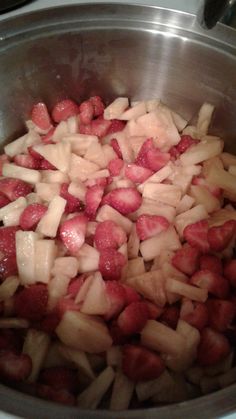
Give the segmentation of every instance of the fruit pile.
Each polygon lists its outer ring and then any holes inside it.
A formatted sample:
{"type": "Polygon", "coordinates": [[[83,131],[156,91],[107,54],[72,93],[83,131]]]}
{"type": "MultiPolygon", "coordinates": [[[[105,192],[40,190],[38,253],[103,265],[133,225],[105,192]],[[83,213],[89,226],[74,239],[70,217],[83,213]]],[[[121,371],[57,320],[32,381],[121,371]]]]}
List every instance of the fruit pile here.
{"type": "Polygon", "coordinates": [[[95,96],[79,104],[67,99],[57,103],[50,114],[45,103],[37,103],[32,110],[31,119],[26,122],[27,133],[6,146],[0,160],[0,378],[2,382],[15,388],[55,402],[87,408],[101,407],[119,410],[140,406],[183,401],[227,386],[235,382],[234,349],[236,338],[236,260],[234,253],[236,230],[236,157],[223,151],[223,139],[207,134],[214,106],[206,103],[200,109],[196,125],[190,125],[178,114],[157,100],[129,103],[128,98],[117,98],[106,108],[100,97],[95,96]]]}

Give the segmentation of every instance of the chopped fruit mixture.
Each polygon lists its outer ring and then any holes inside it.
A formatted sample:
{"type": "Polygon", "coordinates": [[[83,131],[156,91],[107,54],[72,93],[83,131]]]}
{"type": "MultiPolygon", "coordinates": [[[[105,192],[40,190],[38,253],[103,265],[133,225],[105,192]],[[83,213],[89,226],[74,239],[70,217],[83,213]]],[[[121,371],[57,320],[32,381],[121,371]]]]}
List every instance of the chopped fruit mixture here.
{"type": "Polygon", "coordinates": [[[214,107],[206,102],[201,108],[196,126],[190,125],[179,115],[155,99],[132,103],[122,96],[106,106],[100,97],[94,96],[81,103],[66,99],[58,102],[50,112],[45,103],[38,103],[33,107],[30,120],[25,123],[29,132],[4,147],[0,161],[0,381],[15,388],[54,402],[91,409],[100,408],[116,410],[183,401],[226,387],[236,381],[234,354],[236,339],[236,157],[223,151],[223,140],[207,133],[214,107]]]}

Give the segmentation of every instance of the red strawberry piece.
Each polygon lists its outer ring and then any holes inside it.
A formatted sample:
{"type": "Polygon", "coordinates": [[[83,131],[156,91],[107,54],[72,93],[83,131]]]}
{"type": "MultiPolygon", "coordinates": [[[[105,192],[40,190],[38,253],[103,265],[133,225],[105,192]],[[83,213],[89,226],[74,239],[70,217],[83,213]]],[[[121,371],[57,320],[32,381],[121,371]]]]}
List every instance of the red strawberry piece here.
{"type": "Polygon", "coordinates": [[[229,284],[227,280],[222,276],[218,274],[208,270],[200,270],[194,274],[191,278],[190,280],[190,284],[195,285],[201,288],[206,289],[213,295],[218,298],[223,298],[221,299],[227,298],[227,297],[229,293],[229,284]]]}
{"type": "Polygon", "coordinates": [[[117,224],[113,221],[109,220],[107,220],[98,224],[96,228],[94,239],[95,245],[98,250],[109,248],[117,249],[118,248],[124,243],[127,241],[127,237],[125,231],[117,224]]]}
{"type": "Polygon", "coordinates": [[[79,275],[81,276],[71,279],[71,280],[68,287],[67,291],[67,295],[71,297],[69,298],[75,298],[84,282],[86,278],[86,276],[84,275],[79,275]]]}
{"type": "Polygon", "coordinates": [[[9,159],[7,155],[6,154],[2,154],[1,156],[0,154],[0,176],[2,176],[2,170],[3,166],[5,163],[9,163],[9,159]]]}
{"type": "Polygon", "coordinates": [[[193,301],[188,299],[184,299],[181,306],[180,313],[180,318],[194,327],[201,331],[202,329],[208,325],[208,310],[206,304],[199,302],[193,301]]]}
{"type": "Polygon", "coordinates": [[[176,146],[177,151],[181,154],[185,152],[190,147],[199,143],[199,141],[198,139],[194,139],[189,135],[182,135],[180,141],[176,146]]]}
{"type": "Polygon", "coordinates": [[[111,139],[110,144],[115,152],[117,154],[118,158],[122,159],[123,158],[120,147],[117,140],[114,138],[115,139],[111,139]]]}
{"type": "Polygon", "coordinates": [[[116,321],[112,321],[111,326],[110,324],[109,331],[112,338],[113,344],[114,345],[123,345],[129,341],[129,336],[123,334],[116,321]]]}
{"type": "Polygon", "coordinates": [[[85,100],[87,101],[82,102],[79,107],[79,111],[80,123],[83,124],[88,125],[92,121],[94,114],[94,108],[90,100],[85,100]]]}
{"type": "Polygon", "coordinates": [[[48,314],[41,320],[39,325],[38,326],[39,329],[50,335],[54,335],[55,330],[59,324],[61,320],[62,316],[58,313],[56,312],[52,312],[48,314]]]}
{"type": "Polygon", "coordinates": [[[211,299],[207,301],[207,305],[209,316],[209,326],[214,329],[220,332],[222,332],[226,331],[233,321],[236,313],[236,307],[234,303],[232,301],[215,299],[211,299]]]}
{"type": "Polygon", "coordinates": [[[1,208],[7,205],[11,202],[4,194],[0,192],[0,208],[1,208]]]}
{"type": "Polygon", "coordinates": [[[200,365],[204,367],[216,364],[221,361],[229,354],[231,349],[228,341],[226,337],[222,334],[217,332],[210,328],[204,328],[201,334],[201,339],[200,343],[198,347],[198,351],[197,360],[200,365]]]}
{"type": "Polygon", "coordinates": [[[37,384],[37,396],[44,399],[51,401],[49,402],[54,402],[66,405],[72,406],[76,404],[75,396],[70,393],[66,390],[62,389],[63,390],[57,390],[53,388],[50,386],[42,384],[37,384]]]}
{"type": "Polygon", "coordinates": [[[0,352],[8,350],[16,352],[20,351],[22,346],[22,342],[19,336],[20,335],[17,335],[16,331],[13,331],[13,329],[1,329],[0,332],[0,352]]]}
{"type": "Polygon", "coordinates": [[[228,245],[235,235],[236,231],[236,221],[234,220],[229,220],[231,221],[226,221],[223,225],[219,226],[211,227],[208,232],[208,240],[210,247],[213,251],[219,252],[225,249],[228,245]]]}
{"type": "Polygon", "coordinates": [[[168,153],[164,153],[159,150],[154,146],[153,141],[152,139],[147,139],[141,148],[135,161],[136,164],[149,169],[155,172],[159,170],[167,164],[170,159],[170,154],[168,153]]]}
{"type": "Polygon", "coordinates": [[[156,320],[156,319],[160,318],[160,317],[163,312],[163,308],[158,306],[155,304],[147,300],[145,300],[145,303],[147,307],[148,311],[148,319],[156,320]]]}
{"type": "Polygon", "coordinates": [[[164,217],[162,216],[143,214],[139,216],[136,222],[136,229],[138,236],[141,240],[145,240],[149,238],[159,234],[164,231],[168,229],[169,225],[170,225],[168,220],[164,217]]]}
{"type": "Polygon", "coordinates": [[[208,224],[207,220],[202,220],[200,221],[186,226],[183,232],[184,239],[192,246],[198,248],[201,252],[205,253],[209,251],[208,234],[208,224]]]}
{"type": "Polygon", "coordinates": [[[231,259],[233,260],[229,260],[225,265],[224,270],[224,277],[228,279],[233,287],[235,288],[236,286],[236,259],[231,259]]]}
{"type": "Polygon", "coordinates": [[[50,163],[50,162],[43,158],[40,162],[40,169],[43,170],[56,170],[56,167],[50,163]]]}
{"type": "Polygon", "coordinates": [[[117,320],[117,323],[122,332],[126,335],[130,335],[138,333],[142,330],[146,323],[149,317],[149,312],[145,303],[143,302],[134,302],[130,304],[122,311],[117,320]]]}
{"type": "Polygon", "coordinates": [[[121,276],[123,267],[125,266],[126,262],[125,256],[116,250],[114,249],[109,248],[111,249],[104,249],[100,251],[99,266],[99,271],[100,271],[102,275],[104,280],[119,280],[121,276]]]}
{"type": "Polygon", "coordinates": [[[98,186],[103,187],[103,189],[109,184],[108,181],[109,178],[101,177],[103,178],[89,179],[88,180],[84,182],[84,185],[89,188],[90,188],[94,186],[98,186]]]}
{"type": "Polygon", "coordinates": [[[21,290],[15,295],[15,305],[14,303],[16,314],[20,317],[25,318],[31,321],[36,321],[41,319],[45,315],[47,310],[48,296],[48,290],[46,284],[33,284],[28,287],[21,290]]]}
{"type": "Polygon", "coordinates": [[[130,188],[119,188],[115,189],[110,192],[105,196],[106,202],[107,203],[121,213],[121,214],[126,215],[137,210],[141,205],[142,201],[142,198],[138,191],[134,188],[128,187],[130,188]]]}
{"type": "Polygon", "coordinates": [[[84,243],[87,224],[88,221],[86,216],[82,215],[78,215],[76,216],[63,222],[60,227],[60,237],[63,243],[72,255],[76,255],[81,247],[84,243]]]}
{"type": "Polygon", "coordinates": [[[178,249],[172,259],[172,265],[179,270],[184,273],[188,275],[191,275],[198,270],[199,266],[199,259],[200,255],[199,250],[195,248],[190,246],[183,246],[182,248],[178,249]]]}
{"type": "Polygon", "coordinates": [[[16,256],[14,255],[5,255],[0,253],[0,280],[3,280],[8,277],[13,275],[17,275],[18,272],[17,267],[16,260],[16,256]]]}
{"type": "Polygon", "coordinates": [[[94,111],[94,116],[99,116],[103,115],[103,114],[105,107],[105,106],[100,96],[92,96],[94,97],[90,97],[89,101],[92,103],[94,111]]]}
{"type": "Polygon", "coordinates": [[[54,312],[58,313],[59,316],[62,317],[66,311],[78,311],[80,310],[80,306],[74,302],[74,300],[70,298],[64,297],[59,300],[55,309],[54,308],[54,312]]]}
{"type": "Polygon", "coordinates": [[[180,154],[176,146],[172,146],[169,150],[170,157],[172,161],[177,160],[175,159],[179,158],[180,154]]]}
{"type": "Polygon", "coordinates": [[[41,371],[39,378],[39,382],[48,385],[54,389],[57,390],[67,390],[67,391],[72,393],[76,393],[78,385],[77,375],[76,371],[64,366],[56,366],[48,368],[47,368],[41,371]]]}
{"type": "Polygon", "coordinates": [[[68,190],[69,184],[65,183],[64,183],[62,184],[61,185],[60,192],[60,196],[66,200],[67,202],[65,209],[65,211],[67,214],[79,211],[81,211],[82,207],[80,200],[69,193],[68,190]]]}
{"type": "Polygon", "coordinates": [[[159,377],[163,372],[165,368],[165,364],[161,358],[157,353],[147,349],[139,345],[125,345],[122,350],[122,369],[124,373],[130,380],[135,381],[141,381],[152,380],[159,377]]]}
{"type": "Polygon", "coordinates": [[[111,124],[108,131],[108,134],[111,134],[116,133],[121,131],[125,128],[126,124],[125,122],[120,120],[114,119],[112,121],[111,119],[111,124]]]}
{"type": "Polygon", "coordinates": [[[169,327],[173,329],[176,329],[180,314],[180,311],[178,307],[173,305],[174,306],[169,306],[165,308],[159,319],[159,321],[163,323],[169,327]]]}
{"type": "Polygon", "coordinates": [[[104,191],[104,187],[99,185],[95,185],[87,189],[85,197],[85,212],[88,216],[89,217],[93,218],[94,217],[99,206],[102,200],[103,195],[104,191]]]}
{"type": "Polygon", "coordinates": [[[130,164],[126,166],[125,171],[125,176],[133,182],[136,183],[142,183],[150,177],[153,173],[153,171],[144,167],[136,165],[137,164],[130,164]]]}
{"type": "Polygon", "coordinates": [[[119,176],[122,169],[124,165],[124,161],[118,158],[117,158],[112,160],[111,160],[108,165],[108,169],[112,177],[113,176],[119,176]]]}
{"type": "Polygon", "coordinates": [[[32,190],[32,186],[23,181],[19,179],[9,178],[3,178],[1,179],[0,180],[0,192],[4,194],[11,201],[13,201],[20,197],[28,195],[32,190]]]}
{"type": "Polygon", "coordinates": [[[101,138],[107,135],[109,131],[109,129],[111,125],[111,121],[106,120],[101,116],[99,116],[99,117],[91,122],[91,125],[92,135],[95,135],[101,138]]]}
{"type": "Polygon", "coordinates": [[[222,194],[222,190],[218,187],[214,185],[209,184],[206,180],[206,179],[202,177],[194,176],[192,180],[192,184],[195,185],[200,186],[204,186],[211,194],[217,198],[220,198],[222,194]]]}
{"type": "Polygon", "coordinates": [[[125,292],[125,296],[126,304],[124,305],[127,305],[133,302],[136,302],[141,300],[141,298],[139,294],[131,287],[125,284],[122,284],[125,292]]]}
{"type": "Polygon", "coordinates": [[[33,157],[34,159],[39,160],[43,160],[43,156],[36,151],[33,146],[31,146],[27,148],[29,155],[33,157]]]}
{"type": "Polygon", "coordinates": [[[12,351],[0,351],[0,374],[1,378],[8,381],[12,381],[16,382],[25,380],[30,374],[32,369],[32,362],[30,357],[26,354],[17,354],[12,351]]]}
{"type": "Polygon", "coordinates": [[[221,260],[216,256],[212,255],[202,255],[200,258],[200,269],[206,269],[219,274],[221,275],[223,272],[223,268],[221,260]]]}
{"type": "Polygon", "coordinates": [[[16,227],[1,227],[0,230],[0,279],[4,279],[9,276],[17,274],[16,254],[15,239],[15,233],[20,228],[16,227]]]}
{"type": "Polygon", "coordinates": [[[52,117],[54,121],[58,123],[64,120],[67,120],[69,117],[77,115],[79,112],[79,106],[74,101],[69,99],[65,99],[57,103],[54,107],[52,111],[52,117]]]}
{"type": "Polygon", "coordinates": [[[35,230],[36,227],[38,223],[45,214],[48,208],[44,205],[39,203],[34,203],[29,205],[28,205],[23,211],[20,217],[19,223],[22,230],[35,230]]]}
{"type": "Polygon", "coordinates": [[[40,165],[41,161],[37,159],[35,159],[32,155],[28,154],[29,155],[21,154],[14,157],[14,163],[19,166],[31,169],[36,169],[36,170],[40,169],[41,166],[40,165]]]}
{"type": "Polygon", "coordinates": [[[33,106],[33,107],[31,115],[31,118],[35,125],[39,127],[39,128],[43,130],[47,130],[50,129],[51,125],[51,119],[46,105],[45,104],[45,103],[40,102],[33,106]]]}
{"type": "Polygon", "coordinates": [[[110,308],[106,314],[105,313],[104,317],[106,321],[117,316],[122,310],[126,302],[126,296],[125,291],[122,285],[117,281],[107,281],[106,284],[106,293],[110,303],[110,308]]]}
{"type": "Polygon", "coordinates": [[[53,140],[52,140],[54,132],[55,132],[55,127],[52,127],[48,132],[46,135],[42,136],[41,137],[42,142],[45,144],[53,144],[53,140]]]}

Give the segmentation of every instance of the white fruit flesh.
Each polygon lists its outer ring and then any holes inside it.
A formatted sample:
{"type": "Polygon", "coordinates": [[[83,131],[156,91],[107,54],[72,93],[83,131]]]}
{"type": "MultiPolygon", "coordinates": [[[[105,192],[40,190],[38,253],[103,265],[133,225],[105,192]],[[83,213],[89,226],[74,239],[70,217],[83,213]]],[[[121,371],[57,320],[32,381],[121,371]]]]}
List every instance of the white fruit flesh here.
{"type": "Polygon", "coordinates": [[[12,163],[6,163],[3,165],[2,172],[3,176],[22,180],[29,183],[33,184],[37,184],[41,179],[41,175],[39,171],[18,166],[12,163]]]}
{"type": "Polygon", "coordinates": [[[23,349],[23,353],[29,355],[32,361],[32,370],[30,375],[26,380],[30,382],[35,382],[37,379],[43,364],[45,358],[49,348],[50,343],[50,339],[48,334],[44,333],[44,332],[33,329],[29,329],[25,338],[23,349]]]}
{"type": "Polygon", "coordinates": [[[61,219],[62,216],[64,212],[67,201],[61,197],[59,196],[55,196],[51,202],[49,204],[48,209],[44,216],[43,216],[38,224],[37,228],[37,232],[38,232],[48,237],[52,238],[56,237],[57,232],[61,219]]]}

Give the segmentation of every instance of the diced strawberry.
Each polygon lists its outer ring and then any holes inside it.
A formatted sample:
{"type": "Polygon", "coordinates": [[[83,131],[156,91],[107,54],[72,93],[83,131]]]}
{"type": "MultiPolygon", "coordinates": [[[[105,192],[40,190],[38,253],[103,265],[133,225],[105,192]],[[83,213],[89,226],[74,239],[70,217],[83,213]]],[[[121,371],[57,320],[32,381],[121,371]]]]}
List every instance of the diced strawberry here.
{"type": "Polygon", "coordinates": [[[65,211],[67,214],[79,211],[81,211],[82,207],[80,200],[74,196],[69,193],[68,190],[69,184],[65,183],[62,183],[61,185],[60,192],[60,196],[66,200],[67,202],[65,209],[65,211]]]}
{"type": "Polygon", "coordinates": [[[103,178],[89,179],[84,182],[84,185],[89,188],[96,186],[103,187],[103,190],[109,183],[109,177],[101,177],[103,178]]]}
{"type": "Polygon", "coordinates": [[[194,327],[201,331],[202,329],[208,325],[208,310],[205,303],[198,302],[187,299],[183,299],[180,312],[180,318],[194,327]]]}
{"type": "Polygon", "coordinates": [[[204,186],[211,194],[217,198],[220,198],[222,194],[222,190],[218,187],[214,185],[209,184],[206,179],[202,177],[194,176],[192,180],[192,184],[195,185],[200,186],[204,186]]]}
{"type": "Polygon", "coordinates": [[[1,208],[7,205],[11,202],[8,198],[8,197],[4,195],[4,194],[0,192],[0,208],[1,208]]]}
{"type": "Polygon", "coordinates": [[[51,120],[47,107],[44,102],[40,102],[33,106],[33,107],[31,115],[31,118],[35,125],[39,127],[39,128],[43,130],[47,130],[50,129],[51,125],[51,120]]]}
{"type": "Polygon", "coordinates": [[[126,260],[123,254],[114,249],[104,249],[100,251],[99,268],[104,280],[119,280],[121,276],[123,267],[125,266],[126,262],[126,260]]]}
{"type": "Polygon", "coordinates": [[[222,275],[223,271],[223,268],[221,260],[217,256],[211,255],[202,255],[200,258],[200,269],[203,270],[201,269],[205,270],[206,269],[219,274],[222,275]]]}
{"type": "Polygon", "coordinates": [[[126,335],[130,335],[138,333],[142,330],[146,323],[149,317],[149,312],[145,303],[143,302],[134,302],[130,304],[122,311],[117,320],[117,323],[122,332],[126,335]]]}
{"type": "Polygon", "coordinates": [[[176,146],[172,146],[169,150],[170,157],[172,161],[177,160],[175,159],[179,158],[180,154],[176,146]]]}
{"type": "Polygon", "coordinates": [[[143,214],[138,217],[138,218],[136,222],[136,228],[137,234],[140,239],[141,240],[145,240],[154,236],[168,229],[169,225],[170,225],[168,220],[164,217],[162,216],[143,214]]]}
{"type": "Polygon", "coordinates": [[[227,329],[232,323],[234,319],[236,313],[236,309],[235,305],[232,301],[215,299],[211,299],[207,301],[207,305],[209,316],[209,326],[214,329],[220,332],[223,332],[227,330],[227,329]]]}
{"type": "Polygon", "coordinates": [[[126,302],[126,296],[125,291],[122,285],[117,281],[107,281],[106,284],[106,293],[110,303],[110,308],[106,314],[104,316],[105,320],[109,320],[112,318],[117,317],[117,316],[122,310],[126,302]]]}
{"type": "Polygon", "coordinates": [[[125,122],[120,120],[114,119],[112,121],[111,119],[111,124],[108,131],[108,134],[111,134],[116,133],[121,131],[125,128],[126,124],[125,122]]]}
{"type": "Polygon", "coordinates": [[[107,220],[98,224],[96,228],[94,239],[95,245],[98,250],[109,248],[117,249],[118,248],[124,243],[127,241],[127,237],[125,231],[117,224],[113,221],[109,220],[107,220]]]}
{"type": "Polygon", "coordinates": [[[67,295],[71,297],[69,298],[75,298],[84,282],[86,278],[86,276],[84,275],[79,275],[81,276],[71,279],[71,280],[68,287],[67,291],[67,295]]]}
{"type": "Polygon", "coordinates": [[[108,169],[112,177],[113,176],[119,176],[120,173],[124,165],[124,164],[123,160],[117,158],[110,161],[108,165],[108,169]]]}
{"type": "Polygon", "coordinates": [[[45,144],[53,144],[53,140],[52,139],[55,129],[55,127],[52,127],[48,132],[46,135],[42,136],[41,137],[42,142],[45,144]]]}
{"type": "Polygon", "coordinates": [[[125,284],[122,284],[125,292],[125,296],[126,304],[124,305],[127,305],[133,302],[136,302],[141,300],[141,298],[139,294],[138,294],[136,290],[135,290],[131,287],[125,284]]]}
{"type": "Polygon", "coordinates": [[[102,200],[103,195],[104,191],[104,187],[99,185],[95,185],[87,189],[85,197],[85,212],[88,216],[89,217],[93,218],[94,217],[99,206],[102,200]]]}
{"type": "Polygon", "coordinates": [[[182,248],[178,249],[172,259],[172,265],[179,270],[184,273],[188,275],[191,275],[198,270],[199,266],[199,261],[200,255],[199,250],[195,248],[190,246],[183,246],[182,248]]]}
{"type": "Polygon", "coordinates": [[[41,320],[39,326],[38,324],[39,329],[50,335],[54,335],[55,330],[59,324],[61,320],[62,316],[59,313],[55,312],[50,312],[52,313],[49,313],[41,320]]]}
{"type": "Polygon", "coordinates": [[[0,351],[0,374],[1,378],[5,380],[10,381],[16,382],[25,380],[30,374],[32,369],[32,362],[30,357],[26,354],[17,354],[12,351],[0,351]]]}
{"type": "Polygon", "coordinates": [[[19,179],[9,178],[4,178],[0,179],[0,192],[1,192],[11,201],[13,201],[20,197],[23,197],[29,194],[32,190],[32,186],[23,181],[19,179]]]}
{"type": "Polygon", "coordinates": [[[197,359],[199,364],[204,367],[216,364],[223,360],[230,352],[231,348],[227,339],[223,334],[217,332],[210,328],[204,328],[201,334],[201,339],[200,343],[198,347],[198,354],[197,359]]]}
{"type": "Polygon", "coordinates": [[[108,204],[124,215],[126,215],[137,210],[141,205],[142,201],[142,198],[138,191],[134,188],[128,187],[130,188],[119,188],[115,189],[108,193],[105,197],[106,203],[108,204]]]}
{"type": "Polygon", "coordinates": [[[53,165],[47,160],[43,158],[40,162],[40,169],[43,170],[56,170],[56,167],[53,165]]]}
{"type": "Polygon", "coordinates": [[[158,319],[161,315],[163,312],[163,308],[158,306],[155,304],[147,300],[145,300],[145,303],[147,307],[148,311],[148,318],[154,320],[158,319]]]}
{"type": "Polygon", "coordinates": [[[104,119],[103,116],[100,116],[96,119],[92,120],[90,124],[86,125],[82,124],[81,123],[79,129],[81,134],[91,135],[95,135],[101,138],[107,135],[108,133],[108,131],[111,125],[111,121],[107,120],[104,119]]]}
{"type": "Polygon", "coordinates": [[[236,221],[234,220],[229,220],[231,221],[226,221],[223,225],[219,226],[211,227],[208,232],[208,240],[210,247],[213,251],[219,252],[225,249],[228,245],[235,235],[236,231],[236,221]]]}
{"type": "Polygon", "coordinates": [[[79,111],[80,123],[83,124],[88,125],[92,121],[94,114],[94,109],[92,104],[90,100],[85,100],[87,101],[82,102],[79,107],[79,111]]]}
{"type": "Polygon", "coordinates": [[[195,145],[199,143],[199,141],[198,139],[194,139],[189,135],[181,135],[181,137],[180,141],[176,146],[176,148],[181,155],[183,153],[188,150],[187,149],[193,145],[195,145]]]}
{"type": "Polygon", "coordinates": [[[9,159],[7,155],[6,154],[2,154],[1,156],[0,154],[0,176],[2,176],[2,168],[5,163],[9,163],[9,159]]]}
{"type": "Polygon", "coordinates": [[[42,370],[39,377],[39,382],[51,386],[53,389],[58,390],[67,390],[67,391],[72,393],[76,393],[77,388],[78,384],[77,375],[76,371],[64,366],[57,366],[48,368],[42,370]]]}
{"type": "Polygon", "coordinates": [[[201,252],[205,253],[209,251],[208,234],[208,224],[207,220],[202,220],[195,223],[186,226],[183,232],[184,239],[192,246],[198,248],[201,252]]]}
{"type": "Polygon", "coordinates": [[[36,170],[40,169],[41,165],[41,161],[36,159],[32,155],[28,154],[21,154],[14,157],[14,163],[19,166],[31,169],[36,169],[36,170]]]}
{"type": "Polygon", "coordinates": [[[116,139],[114,138],[115,139],[111,139],[110,144],[115,152],[117,154],[118,158],[122,159],[123,158],[121,150],[119,145],[116,139]]]}
{"type": "Polygon", "coordinates": [[[164,310],[159,319],[159,321],[163,323],[169,327],[173,329],[176,329],[180,314],[180,309],[176,306],[172,305],[172,306],[165,307],[164,310]]]}
{"type": "Polygon", "coordinates": [[[42,384],[37,384],[37,396],[44,399],[51,401],[49,402],[54,402],[59,403],[65,405],[72,406],[76,404],[76,401],[75,396],[70,393],[66,390],[62,389],[63,390],[57,390],[50,386],[42,384]]]}
{"type": "Polygon", "coordinates": [[[125,169],[125,176],[133,182],[136,183],[142,183],[150,177],[153,173],[153,171],[144,167],[136,165],[137,164],[128,164],[125,169]]]}
{"type": "Polygon", "coordinates": [[[218,298],[223,298],[221,299],[227,298],[227,297],[229,293],[229,284],[227,280],[222,276],[218,274],[211,271],[204,269],[206,270],[200,270],[193,275],[190,280],[190,284],[195,285],[201,288],[206,289],[207,289],[209,293],[210,293],[218,298]]]}
{"type": "Polygon", "coordinates": [[[20,317],[25,318],[32,321],[36,321],[41,319],[45,315],[47,310],[48,296],[48,290],[46,284],[32,284],[28,288],[24,288],[18,292],[15,296],[15,305],[14,303],[16,314],[20,317]]]}
{"type": "Polygon", "coordinates": [[[16,353],[20,351],[21,351],[22,344],[22,340],[19,335],[17,335],[16,331],[12,329],[1,329],[0,332],[0,352],[8,350],[13,351],[16,353]]]}
{"type": "Polygon", "coordinates": [[[30,156],[31,156],[35,159],[38,160],[43,160],[43,156],[36,151],[33,146],[29,146],[27,149],[30,156]]]}
{"type": "Polygon", "coordinates": [[[130,380],[135,381],[142,381],[151,380],[157,378],[161,375],[165,368],[165,364],[161,358],[157,353],[147,349],[139,345],[125,345],[122,350],[122,369],[124,373],[130,380]]]}
{"type": "Polygon", "coordinates": [[[122,345],[128,342],[129,338],[129,336],[123,334],[116,321],[112,321],[111,326],[110,324],[109,331],[112,338],[113,344],[114,345],[122,345]]]}
{"type": "Polygon", "coordinates": [[[229,260],[225,265],[224,270],[224,274],[225,278],[227,278],[230,282],[233,287],[236,288],[236,259],[231,259],[233,260],[229,260]]]}
{"type": "Polygon", "coordinates": [[[94,97],[90,97],[89,101],[92,103],[94,111],[94,116],[97,117],[103,115],[103,114],[105,107],[105,106],[100,96],[92,96],[94,97]]]}
{"type": "Polygon", "coordinates": [[[32,230],[34,231],[37,225],[40,220],[45,214],[48,208],[44,205],[39,203],[34,203],[29,205],[23,210],[23,211],[20,217],[19,224],[22,230],[32,230]]]}
{"type": "Polygon", "coordinates": [[[17,274],[16,253],[15,240],[15,236],[16,232],[20,227],[15,227],[0,227],[0,280],[7,278],[9,276],[17,274]]]}
{"type": "Polygon", "coordinates": [[[54,310],[56,312],[57,312],[60,317],[62,317],[66,311],[78,311],[80,310],[80,306],[76,303],[74,301],[72,298],[64,297],[58,301],[57,305],[54,310]]]}
{"type": "Polygon", "coordinates": [[[54,107],[52,111],[52,117],[54,121],[58,123],[64,120],[67,120],[69,117],[77,115],[79,112],[79,106],[74,101],[69,99],[65,99],[57,103],[54,107]]]}
{"type": "Polygon", "coordinates": [[[60,227],[60,237],[63,243],[72,255],[76,255],[83,244],[84,244],[85,238],[86,229],[88,220],[86,216],[82,215],[78,215],[76,216],[63,222],[60,227]]]}
{"type": "Polygon", "coordinates": [[[147,139],[142,146],[135,161],[136,164],[151,170],[155,172],[159,170],[167,164],[170,159],[170,154],[168,153],[164,153],[159,150],[154,146],[153,141],[152,139],[147,139]]]}

